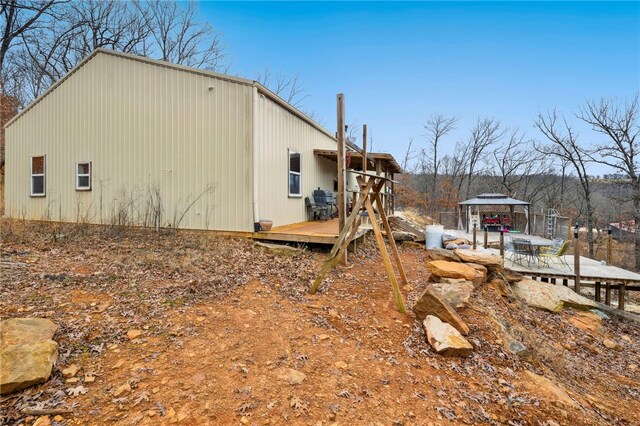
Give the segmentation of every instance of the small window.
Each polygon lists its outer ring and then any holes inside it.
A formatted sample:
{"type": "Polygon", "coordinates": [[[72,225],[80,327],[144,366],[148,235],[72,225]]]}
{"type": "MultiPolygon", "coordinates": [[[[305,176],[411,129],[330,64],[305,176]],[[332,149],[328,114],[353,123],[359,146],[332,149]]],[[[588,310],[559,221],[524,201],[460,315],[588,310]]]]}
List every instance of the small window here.
{"type": "Polygon", "coordinates": [[[91,162],[80,162],[76,164],[76,190],[83,191],[91,190],[91,162]]]}
{"type": "Polygon", "coordinates": [[[38,156],[34,157],[31,157],[31,190],[30,195],[36,197],[41,197],[45,196],[45,182],[46,160],[46,156],[38,156]]]}
{"type": "Polygon", "coordinates": [[[290,197],[301,197],[301,157],[300,153],[289,150],[289,186],[288,193],[290,197]]]}

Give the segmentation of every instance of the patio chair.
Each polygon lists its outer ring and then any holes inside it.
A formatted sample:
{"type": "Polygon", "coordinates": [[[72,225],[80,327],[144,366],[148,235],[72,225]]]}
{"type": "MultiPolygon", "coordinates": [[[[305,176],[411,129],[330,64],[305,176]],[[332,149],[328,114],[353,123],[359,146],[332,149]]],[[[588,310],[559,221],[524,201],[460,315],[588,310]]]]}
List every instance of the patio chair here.
{"type": "Polygon", "coordinates": [[[545,266],[549,267],[552,261],[557,260],[568,268],[570,268],[564,257],[569,247],[569,241],[565,241],[559,246],[553,246],[547,247],[542,249],[539,255],[540,261],[541,259],[545,266]]]}
{"type": "Polygon", "coordinates": [[[531,266],[531,262],[535,260],[539,260],[533,247],[530,240],[518,238],[513,238],[512,241],[513,250],[512,261],[522,266],[525,259],[527,262],[527,267],[531,266]]]}
{"type": "Polygon", "coordinates": [[[307,211],[308,217],[310,221],[317,220],[327,220],[328,213],[327,210],[327,206],[324,204],[318,204],[314,202],[312,198],[308,197],[305,197],[305,206],[307,211]]]}

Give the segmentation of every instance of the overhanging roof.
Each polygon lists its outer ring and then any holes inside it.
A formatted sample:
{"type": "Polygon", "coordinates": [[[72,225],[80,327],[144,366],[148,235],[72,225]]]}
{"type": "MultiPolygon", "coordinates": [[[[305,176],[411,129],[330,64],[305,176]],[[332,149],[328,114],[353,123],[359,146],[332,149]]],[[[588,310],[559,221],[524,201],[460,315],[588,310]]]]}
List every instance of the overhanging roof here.
{"type": "Polygon", "coordinates": [[[488,193],[484,193],[486,194],[481,194],[474,198],[460,202],[459,205],[470,205],[474,206],[481,205],[494,205],[511,206],[530,205],[530,203],[528,202],[508,197],[504,194],[488,193]]]}
{"type": "MultiPolygon", "coordinates": [[[[402,173],[402,169],[393,156],[388,153],[367,153],[367,157],[370,159],[372,158],[377,161],[380,160],[382,164],[382,170],[391,173],[402,173]]],[[[363,161],[363,157],[361,153],[353,151],[347,151],[346,155],[350,158],[350,164],[349,168],[354,169],[362,169],[363,161]]],[[[326,150],[315,149],[313,154],[333,161],[337,161],[337,150],[326,150]]],[[[369,166],[375,168],[374,164],[369,166]]]]}

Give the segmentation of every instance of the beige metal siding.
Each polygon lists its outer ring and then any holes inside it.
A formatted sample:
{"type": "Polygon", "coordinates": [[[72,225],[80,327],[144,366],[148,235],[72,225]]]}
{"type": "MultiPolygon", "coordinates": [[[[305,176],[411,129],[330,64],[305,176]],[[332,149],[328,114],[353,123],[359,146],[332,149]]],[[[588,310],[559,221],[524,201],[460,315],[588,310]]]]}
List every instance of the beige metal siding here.
{"type": "Polygon", "coordinates": [[[260,219],[271,219],[275,227],[307,220],[304,197],[311,195],[312,191],[318,188],[333,190],[333,181],[337,176],[337,166],[335,162],[314,156],[313,149],[336,149],[336,142],[330,137],[265,96],[257,93],[255,117],[256,121],[256,132],[255,136],[257,163],[257,194],[260,219]],[[301,179],[302,197],[288,197],[288,148],[301,153],[301,179]]]}
{"type": "Polygon", "coordinates": [[[103,53],[99,53],[7,128],[5,204],[8,217],[109,223],[124,215],[133,224],[141,224],[148,212],[149,193],[157,189],[162,201],[162,226],[172,224],[207,187],[214,186],[213,192],[204,194],[186,213],[180,225],[184,228],[251,231],[253,220],[251,205],[252,159],[251,141],[252,121],[252,86],[103,53]],[[46,198],[30,198],[30,156],[47,155],[46,198]],[[92,161],[92,192],[75,191],[75,164],[79,161],[92,161]]]}

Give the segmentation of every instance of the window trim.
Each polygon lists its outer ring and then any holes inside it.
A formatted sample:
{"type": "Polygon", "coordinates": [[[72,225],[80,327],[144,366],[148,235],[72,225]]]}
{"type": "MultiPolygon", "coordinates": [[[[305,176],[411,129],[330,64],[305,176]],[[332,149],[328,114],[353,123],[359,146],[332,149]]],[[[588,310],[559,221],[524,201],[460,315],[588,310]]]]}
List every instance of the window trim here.
{"type": "Polygon", "coordinates": [[[46,167],[47,163],[46,159],[46,155],[36,155],[30,157],[30,197],[38,198],[42,197],[46,197],[46,167]],[[43,159],[43,173],[39,174],[33,174],[33,162],[34,158],[40,158],[41,156],[43,159]],[[40,177],[40,175],[43,179],[43,193],[33,193],[34,188],[33,179],[35,177],[40,177]]]}
{"type": "Polygon", "coordinates": [[[75,163],[75,187],[76,191],[92,191],[92,161],[80,161],[75,163]],[[80,164],[89,164],[89,174],[80,174],[78,168],[80,164]],[[89,182],[87,187],[81,186],[79,184],[79,177],[88,177],[89,182]]]}
{"type": "Polygon", "coordinates": [[[295,150],[288,148],[288,154],[287,159],[288,165],[287,186],[288,198],[302,198],[302,154],[295,150]],[[291,193],[291,189],[290,178],[292,174],[299,176],[299,193],[291,193]],[[298,154],[299,156],[300,168],[300,172],[296,172],[291,170],[291,154],[298,154]]]}

